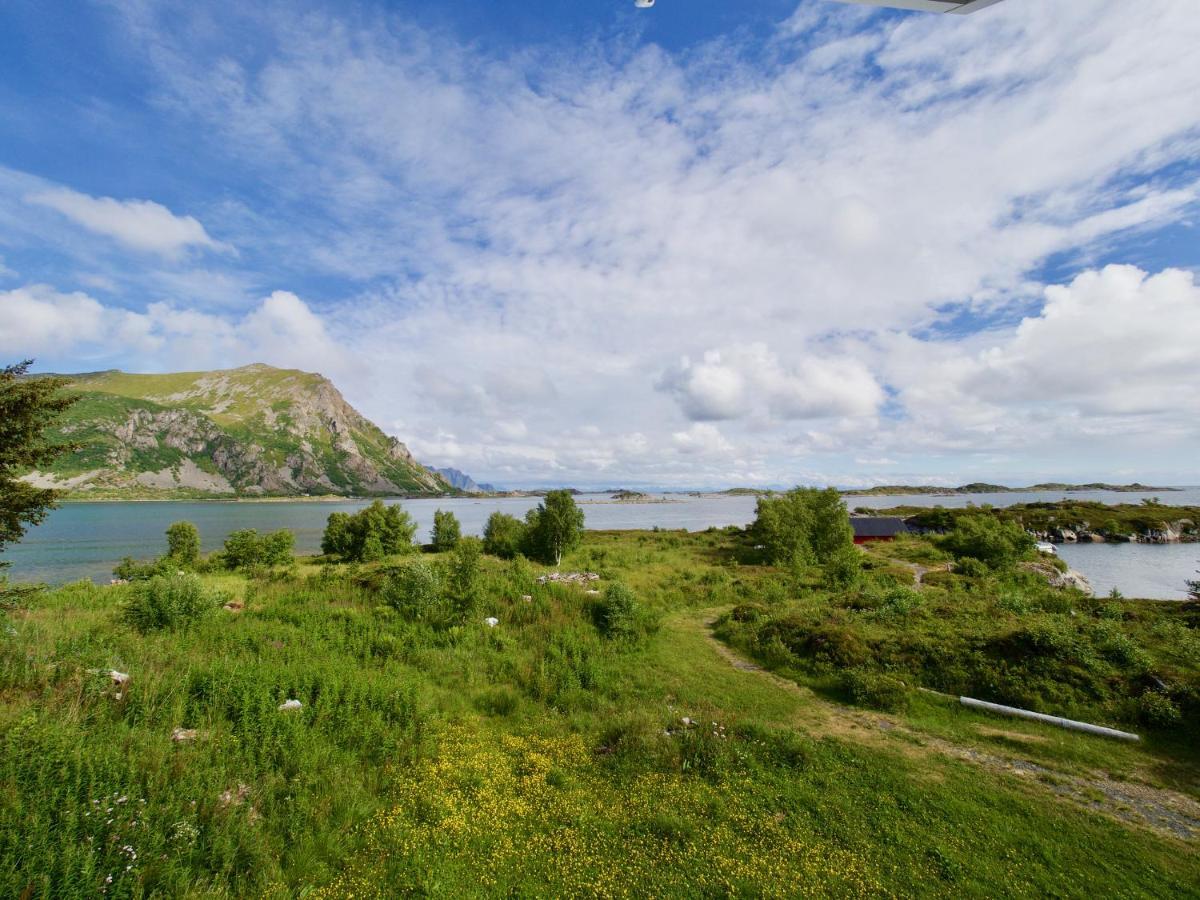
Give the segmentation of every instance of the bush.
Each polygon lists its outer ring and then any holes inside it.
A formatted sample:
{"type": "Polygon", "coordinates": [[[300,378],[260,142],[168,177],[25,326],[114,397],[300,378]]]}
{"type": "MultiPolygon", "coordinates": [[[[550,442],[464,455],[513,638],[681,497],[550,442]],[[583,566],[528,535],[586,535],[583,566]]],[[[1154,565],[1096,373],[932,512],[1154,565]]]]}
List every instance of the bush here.
{"type": "Polygon", "coordinates": [[[991,514],[959,516],[952,530],[939,541],[940,546],[951,553],[959,560],[970,558],[980,561],[991,569],[1001,569],[1011,567],[1020,559],[1031,553],[1036,545],[1034,539],[1015,523],[1002,521],[991,514]]]}
{"type": "Polygon", "coordinates": [[[438,509],[434,515],[434,523],[432,533],[432,544],[435,552],[448,552],[456,546],[461,538],[461,527],[459,522],[452,512],[438,509]]]}
{"type": "Polygon", "coordinates": [[[168,558],[177,565],[181,567],[192,567],[198,562],[200,551],[200,536],[197,528],[192,522],[181,521],[172,524],[167,528],[166,533],[168,548],[168,558]]]}
{"type": "Polygon", "coordinates": [[[383,592],[385,601],[403,615],[411,619],[427,621],[441,619],[445,580],[441,568],[425,561],[418,561],[401,568],[386,584],[383,592]]]}
{"type": "Polygon", "coordinates": [[[260,536],[256,529],[244,529],[231,533],[225,542],[222,557],[226,568],[234,570],[248,570],[263,566],[285,566],[293,563],[294,536],[290,531],[282,530],[260,536]]]}
{"type": "Polygon", "coordinates": [[[861,552],[851,544],[835,550],[829,557],[825,565],[825,586],[832,590],[845,590],[853,587],[861,578],[863,569],[861,552]]]}
{"type": "Polygon", "coordinates": [[[385,506],[382,501],[377,500],[354,515],[336,512],[329,516],[321,545],[323,554],[340,557],[343,561],[370,562],[388,556],[412,551],[417,526],[410,516],[397,505],[385,506]]]}
{"type": "Polygon", "coordinates": [[[1179,707],[1168,697],[1163,694],[1152,691],[1147,691],[1140,696],[1137,702],[1139,720],[1149,727],[1159,729],[1171,728],[1179,723],[1182,717],[1179,707]]]}
{"type": "Polygon", "coordinates": [[[491,514],[485,526],[483,541],[484,553],[506,559],[512,559],[520,553],[524,545],[526,525],[514,517],[497,511],[491,514]]]}
{"type": "Polygon", "coordinates": [[[131,597],[124,609],[124,617],[139,631],[145,633],[155,630],[186,628],[200,621],[218,608],[224,600],[223,594],[207,589],[198,576],[188,573],[179,573],[171,576],[156,576],[135,586],[131,597]]]}
{"type": "Polygon", "coordinates": [[[964,557],[959,559],[955,566],[955,573],[964,577],[973,578],[979,578],[986,577],[991,574],[991,569],[983,562],[979,559],[972,557],[964,557]]]}
{"type": "Polygon", "coordinates": [[[636,598],[632,590],[622,583],[613,583],[607,587],[603,597],[593,605],[593,619],[597,628],[603,636],[609,639],[628,639],[636,636],[638,629],[638,608],[636,598]]]}
{"type": "Polygon", "coordinates": [[[178,566],[173,564],[168,558],[162,558],[146,563],[139,562],[126,555],[113,569],[114,577],[131,582],[147,580],[156,576],[165,576],[178,571],[178,566]]]}
{"type": "Polygon", "coordinates": [[[778,565],[802,566],[812,562],[826,562],[839,552],[853,546],[853,532],[844,503],[839,492],[832,488],[822,490],[798,487],[782,495],[761,497],[757,501],[756,518],[750,529],[755,542],[762,546],[768,562],[778,565]]]}
{"type": "Polygon", "coordinates": [[[452,552],[449,564],[448,586],[453,604],[461,618],[465,619],[477,607],[482,591],[481,565],[482,543],[478,538],[468,537],[460,540],[452,552]]]}
{"type": "Polygon", "coordinates": [[[842,677],[842,687],[849,699],[856,704],[880,710],[895,711],[905,708],[909,701],[909,693],[904,683],[892,676],[860,668],[847,670],[842,677]]]}

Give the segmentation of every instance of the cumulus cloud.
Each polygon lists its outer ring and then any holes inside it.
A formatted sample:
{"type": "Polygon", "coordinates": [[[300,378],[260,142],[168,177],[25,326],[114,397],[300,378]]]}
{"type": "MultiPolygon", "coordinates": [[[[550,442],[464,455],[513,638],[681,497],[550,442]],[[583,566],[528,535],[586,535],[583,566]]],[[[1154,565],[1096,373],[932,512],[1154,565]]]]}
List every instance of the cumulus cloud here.
{"type": "Polygon", "coordinates": [[[151,303],[142,313],[104,304],[84,292],[61,293],[42,284],[0,292],[0,312],[7,324],[0,332],[0,352],[12,356],[34,356],[68,372],[84,359],[90,364],[127,358],[132,354],[143,361],[138,370],[176,370],[188,368],[221,368],[257,362],[321,372],[333,376],[354,374],[358,367],[329,332],[325,324],[299,297],[287,292],[274,292],[243,316],[226,317],[162,302],[151,303]]]}
{"type": "Polygon", "coordinates": [[[162,255],[169,258],[177,258],[187,249],[194,247],[212,250],[229,250],[228,246],[213,240],[200,222],[191,216],[178,216],[161,204],[148,200],[119,200],[109,197],[95,197],[64,188],[27,195],[26,202],[55,210],[89,231],[108,237],[134,250],[162,255]]]}
{"type": "Polygon", "coordinates": [[[659,388],[674,395],[686,416],[696,422],[736,419],[757,413],[784,420],[873,415],[884,398],[883,390],[867,367],[861,362],[848,357],[803,356],[793,367],[785,367],[765,344],[753,344],[706,352],[697,362],[685,357],[678,366],[664,374],[658,383],[659,388]]]}

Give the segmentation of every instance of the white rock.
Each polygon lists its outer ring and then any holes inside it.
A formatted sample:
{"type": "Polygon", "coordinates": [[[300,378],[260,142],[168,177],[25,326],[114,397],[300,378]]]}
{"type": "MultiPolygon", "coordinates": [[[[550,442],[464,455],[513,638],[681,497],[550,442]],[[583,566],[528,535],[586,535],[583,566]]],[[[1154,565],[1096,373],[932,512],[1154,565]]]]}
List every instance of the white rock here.
{"type": "Polygon", "coordinates": [[[173,730],[171,737],[172,741],[176,743],[184,743],[194,741],[198,736],[198,731],[195,729],[187,729],[178,727],[173,730]]]}
{"type": "Polygon", "coordinates": [[[531,603],[533,599],[532,595],[522,595],[522,601],[526,603],[531,603]]]}
{"type": "Polygon", "coordinates": [[[294,699],[288,699],[277,708],[281,711],[292,711],[301,709],[302,705],[301,701],[294,699]]]}
{"type": "Polygon", "coordinates": [[[109,673],[109,677],[114,685],[119,687],[125,685],[130,679],[130,675],[112,669],[109,673]]]}
{"type": "Polygon", "coordinates": [[[493,617],[489,617],[484,620],[486,624],[490,627],[494,627],[498,626],[499,622],[498,618],[493,617]]]}

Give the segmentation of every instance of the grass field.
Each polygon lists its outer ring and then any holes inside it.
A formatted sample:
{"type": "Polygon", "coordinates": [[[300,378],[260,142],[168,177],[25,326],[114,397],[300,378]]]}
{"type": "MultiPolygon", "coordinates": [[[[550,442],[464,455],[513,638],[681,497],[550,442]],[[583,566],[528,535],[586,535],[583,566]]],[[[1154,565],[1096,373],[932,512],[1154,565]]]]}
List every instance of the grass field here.
{"type": "MultiPolygon", "coordinates": [[[[824,588],[820,571],[787,573],[751,564],[740,532],[589,534],[561,569],[600,573],[594,585],[536,584],[541,567],[486,558],[479,602],[462,624],[400,612],[390,602],[388,571],[419,561],[412,555],[365,568],[302,563],[293,571],[258,577],[204,575],[206,586],[241,611],[216,610],[189,628],[138,632],[122,613],[136,587],[67,586],[6,614],[0,648],[0,895],[16,897],[271,896],[984,896],[1200,897],[1200,779],[1191,717],[1132,746],[967,711],[941,697],[912,690],[923,672],[907,672],[903,701],[887,712],[848,702],[838,665],[788,650],[788,657],[761,652],[753,625],[824,611],[872,638],[856,668],[871,673],[889,661],[876,652],[898,633],[986,632],[987,605],[1003,594],[1012,608],[996,628],[1020,627],[1021,616],[1061,616],[1040,589],[974,580],[909,589],[921,602],[903,627],[824,588]],[[633,588],[640,610],[634,635],[606,639],[594,623],[595,594],[617,580],[633,588]],[[754,604],[757,620],[730,627],[729,611],[754,604]],[[114,669],[131,677],[117,686],[107,673],[114,669]]],[[[1133,615],[1102,618],[1174,678],[1193,678],[1197,661],[1169,649],[1197,632],[1183,619],[1164,630],[1155,610],[1131,604],[1133,615]]],[[[1074,711],[1120,714],[1122,680],[1097,669],[1112,697],[1073,697],[1074,711]]],[[[908,567],[876,547],[868,581],[887,588],[908,567]]]]}

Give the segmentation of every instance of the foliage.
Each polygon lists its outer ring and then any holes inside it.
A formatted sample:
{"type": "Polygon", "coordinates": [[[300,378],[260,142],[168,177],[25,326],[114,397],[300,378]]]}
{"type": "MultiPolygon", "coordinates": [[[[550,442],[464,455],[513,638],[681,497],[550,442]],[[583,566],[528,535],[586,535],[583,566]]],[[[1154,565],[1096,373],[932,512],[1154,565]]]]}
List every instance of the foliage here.
{"type": "Polygon", "coordinates": [[[597,628],[603,636],[609,639],[629,639],[636,636],[638,629],[638,606],[634,592],[623,583],[615,582],[608,585],[601,598],[593,605],[593,618],[597,628]]]}
{"type": "Polygon", "coordinates": [[[435,552],[447,552],[453,549],[458,543],[461,537],[461,527],[459,521],[451,511],[445,511],[438,509],[434,515],[434,523],[432,531],[432,544],[435,552]]]}
{"type": "Polygon", "coordinates": [[[851,544],[836,550],[830,554],[825,564],[825,585],[831,589],[847,589],[853,587],[860,580],[863,570],[863,561],[861,553],[851,544]]]}
{"type": "Polygon", "coordinates": [[[854,703],[886,711],[895,711],[905,708],[908,704],[908,690],[901,680],[889,675],[862,668],[853,668],[843,673],[842,686],[850,700],[854,703]]]}
{"type": "Polygon", "coordinates": [[[1033,537],[1015,523],[1002,521],[989,514],[958,517],[952,530],[940,540],[940,546],[960,560],[972,559],[980,561],[993,570],[1008,568],[1032,552],[1035,544],[1033,537]]]}
{"type": "MultiPolygon", "coordinates": [[[[75,401],[61,390],[68,382],[62,378],[26,377],[32,359],[0,369],[0,550],[8,543],[19,540],[28,526],[40,523],[53,506],[57,495],[56,491],[38,488],[18,478],[31,469],[49,467],[59,456],[73,449],[72,445],[53,443],[46,436],[48,429],[75,401]]],[[[0,568],[8,565],[0,560],[0,568]]]]}
{"type": "Polygon", "coordinates": [[[448,579],[447,586],[450,593],[450,600],[462,619],[476,610],[480,600],[482,591],[481,563],[482,543],[477,537],[461,538],[450,555],[448,566],[448,579]]]}
{"type": "Polygon", "coordinates": [[[1179,707],[1168,697],[1158,691],[1146,691],[1138,700],[1138,717],[1143,723],[1152,728],[1161,729],[1167,729],[1177,726],[1182,717],[1179,707]]]}
{"type": "Polygon", "coordinates": [[[163,629],[187,628],[195,625],[216,610],[225,601],[223,595],[206,587],[200,577],[191,573],[177,573],[172,575],[158,575],[133,585],[129,599],[124,608],[124,615],[127,621],[142,633],[163,629]]]}
{"type": "Polygon", "coordinates": [[[445,577],[440,566],[423,560],[419,560],[402,567],[393,575],[384,588],[384,597],[391,606],[407,618],[438,623],[444,616],[443,599],[445,588],[445,577]]]}
{"type": "Polygon", "coordinates": [[[344,561],[370,562],[389,556],[410,552],[414,549],[413,541],[416,531],[416,523],[398,504],[387,505],[377,500],[354,515],[336,512],[329,516],[322,540],[322,550],[325,554],[339,557],[344,561]]]}
{"type": "Polygon", "coordinates": [[[226,568],[234,570],[249,570],[259,567],[287,566],[293,563],[294,535],[290,530],[279,530],[262,536],[254,529],[243,529],[230,534],[225,542],[222,557],[226,568]]]}
{"type": "Polygon", "coordinates": [[[798,487],[783,494],[759,497],[756,506],[756,518],[751,528],[754,538],[763,548],[767,560],[773,564],[802,565],[814,562],[825,562],[853,545],[853,532],[844,503],[838,491],[832,488],[824,489],[798,487]]]}
{"type": "Polygon", "coordinates": [[[522,551],[526,543],[526,525],[514,516],[497,511],[489,516],[484,531],[483,548],[486,553],[505,559],[512,559],[522,551]]]}
{"type": "Polygon", "coordinates": [[[1200,579],[1195,580],[1188,580],[1187,585],[1190,600],[1200,602],[1200,579]]]}
{"type": "Polygon", "coordinates": [[[584,514],[579,508],[570,492],[566,490],[550,491],[536,509],[530,511],[527,522],[526,544],[529,556],[544,562],[560,566],[563,555],[578,546],[582,538],[584,525],[584,514]]]}
{"type": "Polygon", "coordinates": [[[167,529],[166,534],[168,549],[168,558],[177,565],[186,568],[194,566],[199,560],[200,552],[200,537],[198,529],[193,523],[185,521],[172,523],[167,529]]]}

